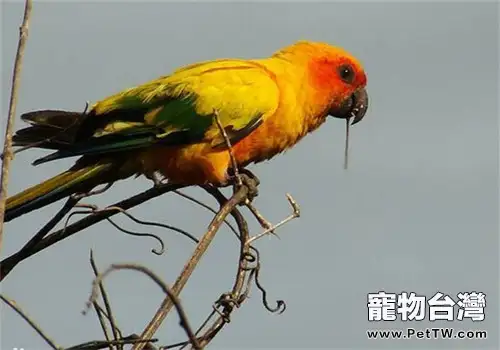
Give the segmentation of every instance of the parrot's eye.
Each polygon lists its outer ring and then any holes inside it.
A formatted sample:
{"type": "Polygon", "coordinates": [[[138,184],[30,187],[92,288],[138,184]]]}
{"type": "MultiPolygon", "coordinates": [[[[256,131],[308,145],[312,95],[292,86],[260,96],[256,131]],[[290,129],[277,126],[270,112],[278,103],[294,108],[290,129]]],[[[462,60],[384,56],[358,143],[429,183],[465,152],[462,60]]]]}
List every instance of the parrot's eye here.
{"type": "Polygon", "coordinates": [[[354,80],[355,74],[353,69],[352,66],[351,66],[347,64],[343,64],[345,65],[341,65],[338,69],[338,72],[341,78],[344,82],[349,84],[353,82],[354,80]]]}

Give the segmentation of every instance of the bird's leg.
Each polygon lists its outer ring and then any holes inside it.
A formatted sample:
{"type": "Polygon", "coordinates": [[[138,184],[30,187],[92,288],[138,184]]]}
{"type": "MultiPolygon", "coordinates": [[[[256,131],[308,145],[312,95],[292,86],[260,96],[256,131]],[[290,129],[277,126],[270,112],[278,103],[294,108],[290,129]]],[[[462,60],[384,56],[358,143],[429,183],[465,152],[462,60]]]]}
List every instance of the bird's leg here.
{"type": "Polygon", "coordinates": [[[251,172],[243,168],[238,166],[235,156],[234,156],[231,142],[219,118],[219,113],[215,109],[213,113],[220,132],[225,141],[228,151],[230,158],[231,165],[228,170],[228,183],[233,182],[233,190],[234,192],[238,191],[241,186],[246,186],[248,190],[247,197],[244,204],[251,203],[258,194],[257,187],[260,183],[257,177],[251,172]]]}
{"type": "MultiPolygon", "coordinates": [[[[254,198],[258,196],[258,188],[260,181],[252,172],[244,168],[237,169],[237,173],[235,176],[233,168],[228,169],[228,176],[229,180],[228,182],[233,184],[233,189],[235,192],[242,186],[246,186],[248,190],[247,199],[245,202],[252,202],[254,198]]],[[[246,203],[241,204],[246,206],[246,203]]]]}
{"type": "MultiPolygon", "coordinates": [[[[238,169],[239,174],[242,184],[248,188],[248,194],[245,202],[241,204],[247,207],[262,227],[270,233],[277,236],[273,228],[273,224],[266,219],[252,203],[253,199],[258,196],[258,188],[260,181],[254,173],[247,169],[243,168],[238,169]]],[[[238,185],[234,183],[234,190],[236,191],[238,185]]]]}
{"type": "Polygon", "coordinates": [[[272,234],[278,238],[279,238],[274,229],[277,228],[271,222],[266,219],[265,218],[253,204],[249,202],[245,203],[245,204],[250,211],[254,216],[264,230],[265,230],[266,234],[272,234]]]}
{"type": "Polygon", "coordinates": [[[160,178],[158,173],[156,172],[147,172],[144,174],[146,178],[154,182],[154,187],[158,187],[162,184],[162,180],[160,178]]]}
{"type": "MultiPolygon", "coordinates": [[[[254,173],[247,169],[243,168],[239,168],[238,171],[239,177],[241,181],[240,185],[236,181],[233,185],[234,191],[237,191],[239,186],[247,186],[248,191],[247,198],[241,205],[247,207],[262,227],[266,230],[271,234],[277,236],[273,228],[273,224],[266,219],[252,203],[253,199],[258,196],[258,188],[260,181],[254,173]]],[[[230,173],[229,177],[234,177],[232,167],[229,172],[230,173]]]]}
{"type": "MultiPolygon", "coordinates": [[[[244,174],[245,175],[250,179],[254,181],[256,187],[260,185],[260,181],[256,175],[252,172],[249,170],[245,168],[240,168],[239,171],[240,174],[244,174]]],[[[258,194],[254,195],[257,196],[257,195],[258,194]]],[[[255,190],[257,190],[256,188],[255,190]]]]}

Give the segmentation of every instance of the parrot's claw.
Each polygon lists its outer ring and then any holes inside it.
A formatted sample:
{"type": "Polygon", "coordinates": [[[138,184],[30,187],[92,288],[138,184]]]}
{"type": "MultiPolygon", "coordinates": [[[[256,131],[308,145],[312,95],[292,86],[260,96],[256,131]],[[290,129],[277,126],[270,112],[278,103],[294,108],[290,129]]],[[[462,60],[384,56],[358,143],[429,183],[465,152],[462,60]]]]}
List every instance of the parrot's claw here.
{"type": "Polygon", "coordinates": [[[154,185],[154,187],[160,187],[158,186],[162,185],[162,181],[159,176],[158,173],[155,172],[150,174],[145,174],[146,178],[147,178],[152,181],[153,181],[154,185]]]}
{"type": "MultiPolygon", "coordinates": [[[[229,177],[233,180],[233,188],[236,193],[239,189],[239,186],[246,186],[248,191],[247,196],[247,201],[251,203],[254,198],[258,196],[258,187],[260,183],[259,179],[250,171],[246,169],[239,169],[239,174],[235,176],[234,174],[229,177]],[[240,180],[241,184],[237,181],[236,176],[238,176],[240,180]]],[[[246,203],[242,203],[241,205],[246,205],[246,203]]]]}
{"type": "Polygon", "coordinates": [[[260,185],[260,181],[256,175],[248,169],[242,168],[243,169],[239,169],[239,174],[242,175],[246,175],[248,178],[249,179],[253,181],[255,186],[256,187],[260,185]]]}

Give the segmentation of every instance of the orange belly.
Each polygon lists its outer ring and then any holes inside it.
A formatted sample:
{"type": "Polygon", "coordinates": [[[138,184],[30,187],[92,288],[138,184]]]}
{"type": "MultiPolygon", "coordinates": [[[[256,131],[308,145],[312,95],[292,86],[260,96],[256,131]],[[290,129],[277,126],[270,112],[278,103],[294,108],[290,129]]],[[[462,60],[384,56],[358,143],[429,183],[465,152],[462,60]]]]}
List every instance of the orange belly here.
{"type": "Polygon", "coordinates": [[[167,178],[170,182],[175,183],[189,185],[201,185],[209,183],[220,185],[227,183],[227,171],[230,164],[230,157],[227,151],[217,152],[212,152],[208,145],[198,144],[187,146],[182,148],[164,147],[160,147],[146,151],[141,155],[141,159],[144,171],[150,173],[157,171],[167,178]]]}

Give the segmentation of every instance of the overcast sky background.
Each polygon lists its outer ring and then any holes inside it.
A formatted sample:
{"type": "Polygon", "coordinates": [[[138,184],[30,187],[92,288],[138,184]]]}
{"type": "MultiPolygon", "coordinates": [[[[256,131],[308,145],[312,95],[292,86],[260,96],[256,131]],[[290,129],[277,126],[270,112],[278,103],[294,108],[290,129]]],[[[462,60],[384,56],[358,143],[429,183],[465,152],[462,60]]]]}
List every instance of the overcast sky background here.
{"type": "MultiPolygon", "coordinates": [[[[494,3],[398,3],[392,2],[346,3],[159,3],[35,2],[23,69],[18,113],[47,108],[82,110],[85,104],[165,74],[182,65],[202,60],[226,57],[252,58],[265,56],[300,39],[323,41],[346,48],[361,60],[367,72],[370,108],[363,122],[352,128],[350,170],[343,170],[344,122],[332,119],[288,153],[253,168],[262,181],[256,205],[271,221],[278,221],[290,213],[284,194],[290,192],[302,206],[302,217],[279,230],[281,239],[264,239],[256,243],[262,254],[261,278],[271,301],[284,298],[289,306],[283,315],[272,315],[263,308],[259,291],[253,288],[252,298],[233,314],[232,321],[213,342],[210,349],[319,348],[439,348],[498,349],[498,331],[498,5],[494,3]],[[367,322],[366,294],[379,291],[414,292],[430,297],[438,291],[455,297],[458,292],[483,291],[487,297],[485,322],[367,322]],[[488,341],[367,340],[365,329],[425,328],[430,326],[489,330],[488,341]]],[[[124,235],[103,222],[19,264],[1,285],[2,293],[14,299],[63,347],[103,337],[95,315],[81,316],[93,277],[88,261],[91,248],[101,270],[116,261],[146,264],[172,284],[195,245],[177,234],[157,229],[167,244],[167,254],[157,257],[149,251],[157,245],[153,240],[124,235]]],[[[238,244],[229,231],[222,230],[180,297],[194,325],[199,323],[211,310],[212,302],[231,288],[238,254],[238,244]]],[[[124,334],[143,331],[164,295],[144,275],[119,271],[106,281],[115,315],[124,334]]],[[[212,216],[175,195],[165,195],[131,211],[143,220],[159,220],[201,235],[212,216]]],[[[2,3],[2,115],[7,116],[11,76],[23,3],[2,3]]],[[[9,189],[10,195],[68,168],[74,160],[63,160],[34,167],[29,164],[44,152],[31,150],[18,155],[13,162],[9,189]]],[[[1,348],[44,349],[48,347],[19,316],[2,305],[1,348]]],[[[57,209],[58,204],[7,223],[2,258],[16,252],[57,209]]],[[[93,202],[103,205],[144,190],[151,184],[142,178],[122,182],[93,202]]],[[[173,312],[156,335],[162,345],[185,339],[184,333],[177,325],[177,317],[173,312]]],[[[145,231],[123,218],[118,219],[130,228],[145,231]]],[[[189,190],[201,198],[208,198],[199,190],[189,190]]],[[[16,129],[26,126],[17,118],[16,129]]],[[[260,228],[249,218],[255,233],[260,228]]]]}

